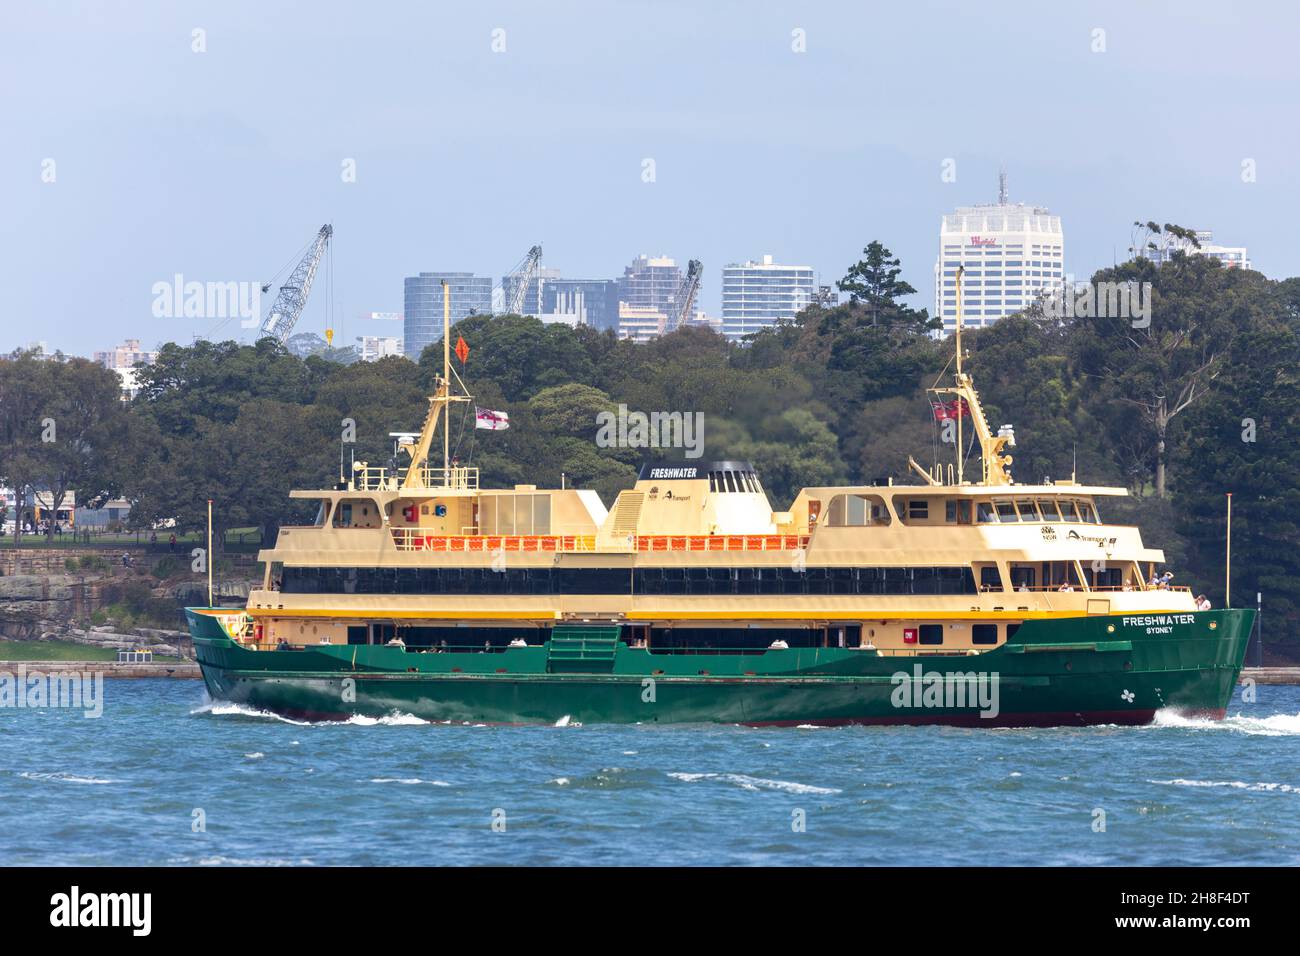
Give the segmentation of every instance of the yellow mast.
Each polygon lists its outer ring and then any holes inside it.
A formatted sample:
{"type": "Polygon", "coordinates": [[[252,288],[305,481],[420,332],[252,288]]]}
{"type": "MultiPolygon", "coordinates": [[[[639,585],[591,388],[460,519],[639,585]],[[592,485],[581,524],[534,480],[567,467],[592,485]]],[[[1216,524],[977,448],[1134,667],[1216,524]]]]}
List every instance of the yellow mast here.
{"type": "MultiPolygon", "coordinates": [[[[959,386],[962,382],[962,349],[961,338],[963,325],[962,304],[962,279],[965,267],[959,264],[956,274],[956,379],[959,386]]],[[[957,405],[957,485],[964,484],[964,473],[963,432],[962,425],[963,413],[962,401],[959,397],[957,405]]]]}
{"type": "MultiPolygon", "coordinates": [[[[964,484],[964,439],[963,419],[968,413],[980,444],[983,467],[980,485],[1009,485],[1014,482],[1008,469],[1013,457],[1002,453],[1014,441],[1010,435],[994,435],[988,425],[971,378],[963,369],[962,333],[963,329],[962,280],[965,266],[959,266],[956,273],[956,300],[957,310],[955,336],[956,350],[956,371],[954,385],[928,389],[933,394],[955,396],[956,434],[957,442],[956,455],[957,459],[956,480],[958,485],[964,484]]],[[[940,485],[939,481],[931,476],[910,458],[910,465],[932,485],[940,485]]]]}
{"type": "MultiPolygon", "coordinates": [[[[443,352],[444,358],[443,381],[448,383],[448,396],[450,381],[450,348],[449,339],[450,323],[449,319],[450,311],[450,292],[448,282],[444,278],[441,282],[443,291],[444,319],[443,352]]],[[[445,475],[450,475],[447,470],[450,466],[449,442],[450,430],[448,417],[444,424],[444,459],[443,466],[445,475]]]]}
{"type": "Polygon", "coordinates": [[[470,395],[452,395],[450,383],[451,376],[449,335],[450,331],[450,289],[446,280],[442,280],[444,307],[443,352],[444,361],[442,374],[437,380],[435,394],[429,398],[429,410],[418,441],[412,446],[405,446],[411,457],[411,462],[401,486],[403,490],[425,487],[422,474],[438,423],[442,419],[444,435],[443,487],[452,487],[461,483],[461,475],[453,476],[450,465],[450,424],[446,406],[453,401],[470,401],[470,395]]]}

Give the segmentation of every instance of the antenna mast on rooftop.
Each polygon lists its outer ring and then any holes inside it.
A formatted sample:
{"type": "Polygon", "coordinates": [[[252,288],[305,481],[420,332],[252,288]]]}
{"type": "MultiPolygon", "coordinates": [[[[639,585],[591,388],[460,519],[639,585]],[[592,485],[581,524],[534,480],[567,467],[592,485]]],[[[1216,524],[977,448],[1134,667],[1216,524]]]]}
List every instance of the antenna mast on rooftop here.
{"type": "Polygon", "coordinates": [[[1007,175],[1005,169],[1000,169],[999,174],[999,188],[998,199],[999,205],[1008,205],[1007,175]]]}

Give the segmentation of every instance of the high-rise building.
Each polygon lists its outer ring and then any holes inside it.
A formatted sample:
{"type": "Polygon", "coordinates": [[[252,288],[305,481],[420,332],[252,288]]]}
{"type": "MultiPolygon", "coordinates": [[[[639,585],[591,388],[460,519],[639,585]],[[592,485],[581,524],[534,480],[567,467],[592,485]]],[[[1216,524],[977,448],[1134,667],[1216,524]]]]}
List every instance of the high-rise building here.
{"type": "Polygon", "coordinates": [[[361,361],[374,361],[387,356],[403,354],[403,317],[402,313],[380,312],[367,312],[360,315],[360,330],[364,333],[355,337],[361,361]]]}
{"type": "Polygon", "coordinates": [[[404,279],[403,348],[406,357],[416,362],[426,346],[441,341],[443,320],[443,294],[441,282],[446,280],[450,288],[450,318],[452,325],[471,314],[490,314],[492,309],[492,278],[467,272],[422,272],[417,276],[404,279]]]}
{"type": "Polygon", "coordinates": [[[729,339],[737,340],[783,321],[791,320],[815,300],[817,293],[814,271],[811,266],[800,266],[775,263],[771,255],[764,255],[761,261],[726,265],[722,271],[722,334],[729,339]]]}
{"type": "Polygon", "coordinates": [[[955,330],[957,314],[957,269],[963,267],[962,288],[963,327],[983,327],[1029,306],[1041,292],[1051,294],[1065,282],[1061,217],[1050,214],[1046,208],[1008,202],[1005,173],[1001,176],[998,203],[961,207],[942,217],[939,254],[935,268],[935,314],[941,318],[945,334],[955,330]]]}
{"type": "Polygon", "coordinates": [[[158,352],[142,350],[140,340],[128,339],[110,351],[98,351],[94,353],[94,361],[109,369],[131,369],[137,364],[152,364],[157,358],[158,352]]]}
{"type": "Polygon", "coordinates": [[[664,335],[668,317],[662,310],[634,307],[622,301],[619,306],[619,318],[617,333],[619,339],[629,339],[638,343],[644,343],[664,335]]]}
{"type": "Polygon", "coordinates": [[[618,280],[606,279],[571,279],[547,278],[541,286],[541,315],[581,314],[582,318],[579,324],[585,324],[599,330],[617,330],[619,321],[620,284],[618,280]]]}
{"type": "MultiPolygon", "coordinates": [[[[550,282],[560,278],[560,269],[542,267],[529,279],[527,288],[519,314],[537,316],[544,311],[542,300],[544,286],[550,282]]],[[[503,305],[512,301],[520,280],[519,275],[507,275],[502,278],[503,305]]]]}
{"type": "Polygon", "coordinates": [[[375,361],[385,357],[403,355],[402,345],[403,341],[401,337],[389,336],[366,335],[356,337],[361,361],[375,361]]]}
{"type": "Polygon", "coordinates": [[[1176,251],[1182,251],[1189,255],[1202,255],[1219,260],[1225,268],[1239,268],[1250,270],[1254,268],[1249,258],[1247,247],[1231,247],[1214,244],[1212,230],[1199,230],[1194,233],[1200,246],[1193,246],[1190,242],[1174,239],[1166,248],[1147,250],[1142,254],[1158,265],[1163,264],[1176,251]]]}
{"type": "Polygon", "coordinates": [[[619,299],[633,309],[664,310],[675,295],[682,281],[682,272],[673,259],[665,256],[653,257],[642,255],[637,258],[626,268],[623,276],[619,281],[619,299]]]}

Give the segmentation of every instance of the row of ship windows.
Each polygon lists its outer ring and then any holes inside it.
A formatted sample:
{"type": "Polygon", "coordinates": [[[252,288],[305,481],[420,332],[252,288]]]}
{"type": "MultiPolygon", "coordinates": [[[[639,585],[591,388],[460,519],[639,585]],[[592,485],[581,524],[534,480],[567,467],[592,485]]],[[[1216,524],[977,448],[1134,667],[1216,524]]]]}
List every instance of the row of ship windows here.
{"type": "Polygon", "coordinates": [[[741,568],[707,567],[677,568],[508,568],[500,572],[487,568],[336,568],[284,567],[280,588],[286,594],[607,594],[611,595],[654,594],[721,595],[730,594],[900,595],[977,594],[974,577],[969,567],[858,567],[797,569],[785,567],[741,568]]]}

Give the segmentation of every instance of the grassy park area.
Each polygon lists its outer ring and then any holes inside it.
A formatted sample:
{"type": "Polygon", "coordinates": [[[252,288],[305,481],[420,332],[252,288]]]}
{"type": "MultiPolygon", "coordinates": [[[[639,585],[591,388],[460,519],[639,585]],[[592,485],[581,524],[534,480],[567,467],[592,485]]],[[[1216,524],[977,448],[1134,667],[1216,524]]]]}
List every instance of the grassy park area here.
{"type": "MultiPolygon", "coordinates": [[[[81,644],[69,641],[20,641],[0,640],[0,661],[11,662],[34,661],[116,661],[118,652],[111,648],[100,647],[81,644]]],[[[153,660],[161,662],[174,662],[180,659],[172,656],[155,655],[153,660]]]]}

